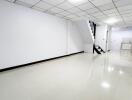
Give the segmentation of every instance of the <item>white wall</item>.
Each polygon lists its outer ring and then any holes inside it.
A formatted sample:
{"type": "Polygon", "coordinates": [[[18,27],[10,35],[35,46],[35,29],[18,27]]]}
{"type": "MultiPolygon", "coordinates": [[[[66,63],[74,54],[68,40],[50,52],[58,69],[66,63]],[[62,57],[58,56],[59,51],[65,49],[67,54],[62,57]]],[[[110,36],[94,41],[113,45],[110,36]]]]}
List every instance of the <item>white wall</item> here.
{"type": "Polygon", "coordinates": [[[125,28],[114,28],[112,29],[111,42],[111,50],[114,51],[120,51],[121,43],[123,40],[124,39],[129,39],[127,40],[132,39],[132,27],[126,27],[128,28],[123,27],[125,28]]]}
{"type": "Polygon", "coordinates": [[[112,32],[112,28],[113,27],[109,26],[108,27],[107,40],[107,49],[108,51],[111,50],[111,38],[112,32]]]}
{"type": "Polygon", "coordinates": [[[68,54],[74,53],[79,51],[83,51],[82,50],[84,51],[83,47],[84,49],[84,45],[82,35],[77,26],[75,22],[73,22],[69,21],[68,24],[68,54]]]}
{"type": "Polygon", "coordinates": [[[84,51],[88,53],[93,53],[93,45],[94,41],[92,32],[90,26],[89,20],[83,20],[75,22],[77,23],[78,28],[80,31],[81,32],[84,44],[84,51]]]}
{"type": "Polygon", "coordinates": [[[106,51],[106,47],[107,33],[107,29],[108,29],[107,25],[99,25],[101,26],[97,26],[96,31],[96,35],[95,44],[101,46],[104,51],[106,51]]]}
{"type": "Polygon", "coordinates": [[[13,66],[24,64],[37,61],[46,59],[60,56],[72,53],[78,52],[83,50],[83,45],[82,40],[80,34],[75,25],[74,22],[70,22],[66,20],[58,18],[54,16],[46,14],[27,8],[10,3],[4,1],[0,1],[0,69],[13,66]]]}

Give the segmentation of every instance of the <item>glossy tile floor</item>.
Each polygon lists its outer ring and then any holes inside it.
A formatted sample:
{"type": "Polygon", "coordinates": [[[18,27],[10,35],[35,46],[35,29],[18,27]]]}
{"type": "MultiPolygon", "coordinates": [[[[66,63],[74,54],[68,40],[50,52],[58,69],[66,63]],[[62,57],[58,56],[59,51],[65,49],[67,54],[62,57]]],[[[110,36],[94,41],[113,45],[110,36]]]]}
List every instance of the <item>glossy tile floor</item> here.
{"type": "Polygon", "coordinates": [[[5,72],[0,73],[0,100],[132,100],[132,55],[127,53],[109,53],[102,55],[95,55],[84,53],[85,54],[81,54],[64,58],[59,59],[34,65],[17,69],[5,72]]]}

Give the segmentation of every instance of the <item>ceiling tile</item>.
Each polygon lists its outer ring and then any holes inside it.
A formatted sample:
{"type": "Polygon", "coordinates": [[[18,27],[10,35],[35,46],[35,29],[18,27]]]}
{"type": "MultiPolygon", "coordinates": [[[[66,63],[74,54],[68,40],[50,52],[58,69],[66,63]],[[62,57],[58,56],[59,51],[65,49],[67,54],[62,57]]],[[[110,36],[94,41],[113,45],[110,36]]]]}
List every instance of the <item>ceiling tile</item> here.
{"type": "Polygon", "coordinates": [[[72,8],[66,11],[73,13],[80,12],[82,11],[78,8],[76,7],[75,7],[73,8],[72,8]]]}
{"type": "Polygon", "coordinates": [[[112,0],[88,0],[91,2],[96,6],[104,5],[110,3],[112,3],[112,0]]]}
{"type": "Polygon", "coordinates": [[[55,16],[57,16],[63,18],[65,16],[60,14],[55,14],[55,16]]]}
{"type": "Polygon", "coordinates": [[[31,5],[34,5],[40,1],[41,0],[17,0],[31,5]]]}
{"type": "Polygon", "coordinates": [[[62,17],[67,20],[71,20],[73,19],[66,16],[62,17]]]}
{"type": "Polygon", "coordinates": [[[46,3],[41,1],[42,2],[40,2],[34,6],[47,10],[53,7],[53,6],[50,5],[46,3]]]}
{"type": "Polygon", "coordinates": [[[126,17],[132,17],[132,13],[128,14],[124,14],[121,16],[126,17]]]}
{"type": "Polygon", "coordinates": [[[119,11],[123,11],[132,10],[132,5],[127,5],[129,6],[118,7],[119,11]]]}
{"type": "Polygon", "coordinates": [[[121,14],[127,14],[132,13],[132,10],[127,10],[123,11],[120,11],[121,14]]]}
{"type": "Polygon", "coordinates": [[[57,5],[62,3],[66,0],[41,0],[43,1],[53,5],[57,5]]]}
{"type": "Polygon", "coordinates": [[[95,7],[90,3],[89,2],[78,6],[80,9],[85,10],[95,7]]]}
{"type": "Polygon", "coordinates": [[[55,7],[49,10],[50,12],[59,13],[64,11],[65,10],[55,7]]]}
{"type": "Polygon", "coordinates": [[[122,21],[119,22],[114,24],[114,26],[124,26],[124,22],[122,21]]]}
{"type": "Polygon", "coordinates": [[[110,13],[112,14],[107,14],[107,16],[112,17],[116,17],[121,16],[117,13],[110,13]]]}
{"type": "Polygon", "coordinates": [[[84,16],[90,18],[93,16],[91,16],[87,14],[87,15],[84,16]]]}
{"type": "Polygon", "coordinates": [[[44,9],[39,7],[33,6],[32,8],[34,9],[42,12],[46,10],[44,9]]]}
{"type": "Polygon", "coordinates": [[[118,7],[125,6],[132,5],[132,0],[119,0],[115,2],[116,6],[118,7]]]}
{"type": "Polygon", "coordinates": [[[81,16],[88,15],[87,12],[82,12],[84,11],[75,13],[76,15],[81,16]]]}
{"type": "Polygon", "coordinates": [[[115,7],[113,3],[109,3],[104,5],[98,6],[99,9],[103,11],[108,10],[114,9],[115,7]]]}
{"type": "Polygon", "coordinates": [[[72,19],[72,21],[75,21],[84,20],[80,17],[72,19]]]}
{"type": "Polygon", "coordinates": [[[19,2],[18,0],[14,3],[20,5],[27,7],[32,7],[33,5],[20,1],[19,2]]]}
{"type": "Polygon", "coordinates": [[[95,17],[98,16],[104,16],[104,14],[100,12],[96,13],[91,14],[95,17]]]}
{"type": "Polygon", "coordinates": [[[85,11],[90,14],[97,13],[100,11],[96,8],[92,8],[85,11]]]}
{"type": "Polygon", "coordinates": [[[16,0],[5,0],[9,2],[14,2],[16,0]]]}
{"type": "Polygon", "coordinates": [[[117,13],[117,10],[115,9],[110,9],[112,10],[107,10],[103,11],[103,13],[108,14],[117,13]]]}
{"type": "MultiPolygon", "coordinates": [[[[120,13],[119,15],[117,10],[114,6],[112,2],[112,0],[86,0],[85,3],[74,3],[76,4],[71,3],[67,0],[16,0],[16,4],[22,5],[26,7],[30,7],[36,10],[50,14],[54,15],[58,17],[63,18],[70,20],[80,20],[84,19],[85,20],[87,19],[98,22],[102,22],[103,24],[104,19],[107,19],[109,17],[115,17],[119,19],[121,21],[115,25],[124,25],[123,20],[124,19],[126,23],[126,25],[132,25],[132,0],[113,0],[115,3],[120,13]],[[123,15],[121,16],[120,15],[120,14],[123,15]],[[105,14],[107,15],[104,15],[105,14]]],[[[14,0],[6,0],[4,1],[14,2],[14,0]]]]}
{"type": "Polygon", "coordinates": [[[64,9],[65,10],[75,7],[73,5],[68,2],[65,2],[57,6],[58,7],[64,9]]]}
{"type": "Polygon", "coordinates": [[[58,13],[65,16],[72,14],[66,11],[63,12],[58,13]]]}
{"type": "Polygon", "coordinates": [[[72,18],[76,18],[78,16],[71,14],[69,15],[68,15],[65,17],[72,18]]]}
{"type": "Polygon", "coordinates": [[[130,18],[125,17],[127,18],[125,18],[124,16],[124,20],[128,23],[131,22],[132,24],[132,19],[130,18]]]}
{"type": "Polygon", "coordinates": [[[53,15],[57,14],[56,13],[49,10],[48,10],[46,11],[45,12],[45,13],[53,15]]]}
{"type": "Polygon", "coordinates": [[[112,0],[115,2],[119,1],[121,0],[112,0]]]}
{"type": "Polygon", "coordinates": [[[90,18],[86,16],[81,16],[83,17],[78,17],[71,20],[77,21],[80,20],[86,20],[90,18]]]}
{"type": "Polygon", "coordinates": [[[97,19],[102,20],[106,19],[108,17],[104,16],[96,16],[97,19]]]}

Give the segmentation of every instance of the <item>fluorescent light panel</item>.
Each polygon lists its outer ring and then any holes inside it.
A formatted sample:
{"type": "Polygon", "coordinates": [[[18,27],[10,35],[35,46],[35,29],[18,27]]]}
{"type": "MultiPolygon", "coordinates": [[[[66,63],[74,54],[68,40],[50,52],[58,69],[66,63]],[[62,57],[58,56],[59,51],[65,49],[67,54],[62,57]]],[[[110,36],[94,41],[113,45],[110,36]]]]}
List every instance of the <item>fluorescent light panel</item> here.
{"type": "Polygon", "coordinates": [[[110,18],[104,21],[106,24],[112,25],[118,22],[119,20],[116,18],[110,18]]]}
{"type": "Polygon", "coordinates": [[[110,84],[109,83],[104,81],[105,82],[101,82],[103,83],[101,84],[103,88],[110,88],[110,84]]]}
{"type": "Polygon", "coordinates": [[[67,0],[71,3],[74,4],[78,4],[86,2],[86,0],[67,0]]]}

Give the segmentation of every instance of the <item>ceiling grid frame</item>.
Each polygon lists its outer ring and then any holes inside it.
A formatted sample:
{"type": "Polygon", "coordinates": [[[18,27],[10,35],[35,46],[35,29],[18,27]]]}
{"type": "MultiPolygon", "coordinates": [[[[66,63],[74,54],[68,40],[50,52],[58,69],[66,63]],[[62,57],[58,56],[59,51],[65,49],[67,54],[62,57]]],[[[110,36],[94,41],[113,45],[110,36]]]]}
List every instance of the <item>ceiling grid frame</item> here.
{"type": "Polygon", "coordinates": [[[116,25],[120,24],[121,25],[127,25],[128,22],[130,24],[132,20],[132,1],[128,0],[127,1],[127,3],[125,3],[125,0],[93,0],[95,1],[89,0],[85,0],[85,2],[77,4],[72,4],[74,3],[69,2],[69,0],[47,0],[49,1],[43,0],[27,0],[29,1],[23,0],[3,0],[16,4],[20,1],[20,5],[19,3],[20,6],[22,2],[23,3],[22,6],[28,7],[32,9],[33,9],[56,16],[70,20],[76,21],[79,20],[84,20],[89,19],[94,21],[97,22],[105,23],[104,20],[110,18],[110,17],[114,17],[120,19],[121,19],[119,23],[115,24],[116,25]],[[43,6],[43,4],[39,4],[42,6],[38,6],[39,3],[41,3],[43,2],[45,7],[41,7],[43,6]],[[31,5],[30,3],[31,1],[31,5]],[[127,5],[128,4],[130,5],[127,5]]]}

